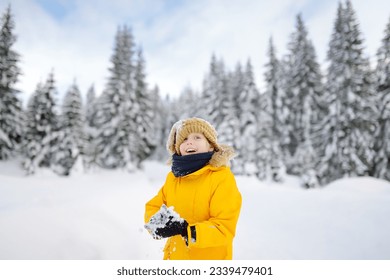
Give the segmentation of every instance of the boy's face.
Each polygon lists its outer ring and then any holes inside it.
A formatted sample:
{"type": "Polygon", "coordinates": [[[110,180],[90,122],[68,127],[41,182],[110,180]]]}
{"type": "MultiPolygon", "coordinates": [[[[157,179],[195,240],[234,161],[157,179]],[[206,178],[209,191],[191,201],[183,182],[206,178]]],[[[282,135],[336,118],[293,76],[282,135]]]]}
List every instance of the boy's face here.
{"type": "Polygon", "coordinates": [[[202,133],[190,133],[187,138],[185,138],[183,142],[180,146],[180,154],[184,156],[184,155],[195,154],[201,153],[210,152],[214,150],[212,146],[210,145],[208,141],[202,133]]]}

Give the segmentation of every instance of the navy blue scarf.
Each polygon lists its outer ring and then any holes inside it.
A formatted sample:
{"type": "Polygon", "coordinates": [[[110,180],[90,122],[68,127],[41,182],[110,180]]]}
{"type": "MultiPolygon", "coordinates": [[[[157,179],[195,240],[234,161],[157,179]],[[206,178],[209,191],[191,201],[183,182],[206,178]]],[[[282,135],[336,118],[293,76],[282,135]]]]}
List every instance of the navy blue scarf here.
{"type": "Polygon", "coordinates": [[[172,167],[171,169],[175,177],[181,177],[187,175],[196,171],[207,165],[211,158],[214,152],[207,152],[205,153],[193,154],[182,156],[175,154],[172,157],[172,167]]]}

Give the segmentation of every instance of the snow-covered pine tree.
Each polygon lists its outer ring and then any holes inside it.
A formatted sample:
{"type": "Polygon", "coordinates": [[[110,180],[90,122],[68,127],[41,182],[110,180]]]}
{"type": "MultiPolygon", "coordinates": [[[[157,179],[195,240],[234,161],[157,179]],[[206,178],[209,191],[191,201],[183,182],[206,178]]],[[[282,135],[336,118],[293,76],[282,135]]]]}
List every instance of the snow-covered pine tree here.
{"type": "Polygon", "coordinates": [[[390,62],[390,18],[385,30],[385,34],[380,47],[377,53],[376,82],[376,88],[378,96],[379,106],[379,124],[376,136],[376,146],[375,167],[375,171],[374,175],[379,178],[385,179],[390,181],[390,62]]]}
{"type": "Polygon", "coordinates": [[[225,71],[224,64],[222,60],[218,61],[213,53],[210,64],[209,73],[205,77],[203,81],[203,85],[201,97],[199,104],[199,109],[198,116],[208,121],[216,127],[220,124],[222,120],[221,113],[219,109],[221,104],[222,99],[221,95],[225,77],[225,71]]]}
{"type": "Polygon", "coordinates": [[[30,97],[28,101],[26,113],[26,120],[25,135],[23,141],[23,154],[24,156],[23,167],[26,171],[27,174],[34,174],[36,170],[39,166],[40,161],[41,161],[44,154],[40,152],[41,150],[42,138],[38,129],[38,124],[39,118],[37,118],[38,106],[38,99],[41,94],[42,86],[39,82],[34,93],[30,97]]]}
{"type": "Polygon", "coordinates": [[[94,118],[96,114],[96,99],[97,101],[96,93],[94,85],[91,85],[87,92],[86,97],[86,106],[84,106],[85,118],[89,126],[95,126],[93,125],[94,121],[94,118]]]}
{"type": "MultiPolygon", "coordinates": [[[[219,134],[219,140],[220,142],[231,146],[235,149],[237,149],[237,142],[240,137],[239,121],[236,103],[238,92],[234,90],[238,86],[233,83],[238,80],[234,79],[235,72],[229,73],[222,79],[222,83],[218,97],[217,103],[219,106],[214,105],[214,110],[217,114],[217,118],[215,127],[219,134]]],[[[233,161],[232,164],[232,170],[237,174],[242,174],[242,167],[239,162],[233,161]]]]}
{"type": "Polygon", "coordinates": [[[86,120],[84,127],[86,139],[86,144],[84,153],[85,155],[85,165],[86,169],[91,168],[94,164],[96,160],[96,155],[97,153],[95,145],[95,139],[97,135],[97,129],[96,119],[98,112],[97,103],[97,99],[95,89],[93,85],[87,91],[86,99],[86,103],[84,107],[85,120],[86,120]]]}
{"type": "MultiPolygon", "coordinates": [[[[43,89],[43,97],[42,102],[46,102],[46,104],[42,104],[44,108],[46,106],[46,111],[47,123],[46,121],[47,146],[49,152],[46,157],[48,163],[48,167],[52,166],[54,156],[57,151],[58,143],[60,139],[58,133],[60,130],[59,114],[58,109],[58,105],[56,99],[57,94],[58,96],[54,74],[54,70],[49,74],[43,89]]],[[[43,166],[46,165],[44,161],[43,166]]],[[[43,140],[44,144],[46,141],[43,140]]]]}
{"type": "Polygon", "coordinates": [[[353,150],[348,166],[350,176],[356,176],[373,175],[373,168],[375,152],[374,150],[375,136],[375,132],[378,125],[378,110],[375,101],[375,79],[370,65],[368,56],[363,54],[364,48],[362,36],[351,1],[346,0],[346,21],[349,26],[351,32],[346,32],[347,42],[351,47],[353,60],[356,64],[354,69],[353,69],[348,100],[350,107],[354,113],[350,115],[352,120],[350,146],[353,150]]]}
{"type": "MultiPolygon", "coordinates": [[[[63,99],[62,112],[60,119],[60,131],[58,134],[58,148],[53,160],[53,168],[59,175],[69,175],[77,160],[83,162],[86,148],[86,135],[84,129],[85,119],[80,91],[76,83],[73,84],[66,93],[63,99]]],[[[76,166],[80,167],[80,163],[76,166]]]]}
{"type": "Polygon", "coordinates": [[[199,110],[200,103],[201,103],[198,95],[190,86],[186,86],[182,91],[177,99],[173,100],[173,105],[175,113],[176,118],[177,120],[182,119],[198,116],[199,117],[200,115],[199,110]]]}
{"type": "Polygon", "coordinates": [[[69,127],[75,142],[79,151],[80,151],[80,155],[84,155],[84,152],[86,144],[86,139],[84,125],[85,121],[85,117],[82,99],[80,91],[76,83],[74,83],[67,92],[63,99],[62,110],[62,127],[69,127]]]}
{"type": "Polygon", "coordinates": [[[314,162],[316,173],[317,181],[319,185],[322,181],[322,174],[321,170],[322,166],[322,161],[326,154],[325,150],[328,143],[327,142],[329,135],[325,138],[323,134],[324,132],[324,127],[327,127],[327,120],[330,113],[330,109],[326,99],[327,98],[326,93],[325,87],[323,85],[322,91],[322,95],[316,95],[312,96],[311,103],[311,125],[310,138],[311,144],[313,151],[314,156],[315,154],[314,162]]]}
{"type": "Polygon", "coordinates": [[[9,6],[1,19],[0,32],[0,160],[8,159],[18,148],[22,140],[23,131],[24,125],[22,107],[21,102],[18,97],[19,92],[15,87],[16,84],[21,71],[18,65],[19,59],[19,54],[12,48],[16,40],[16,36],[13,33],[15,27],[13,17],[11,13],[11,7],[9,6]]]}
{"type": "Polygon", "coordinates": [[[326,81],[324,95],[324,103],[328,108],[328,113],[324,118],[322,130],[322,136],[324,139],[324,154],[321,158],[321,161],[318,168],[318,174],[320,182],[323,185],[342,177],[343,172],[340,168],[340,156],[341,148],[339,145],[339,136],[343,135],[341,123],[342,113],[341,107],[342,101],[342,96],[346,94],[339,91],[342,87],[345,78],[342,76],[344,71],[343,51],[343,4],[340,2],[338,6],[336,17],[329,45],[329,49],[327,54],[327,58],[330,62],[327,71],[326,81]]]}
{"type": "Polygon", "coordinates": [[[187,105],[187,103],[184,107],[180,102],[181,99],[185,97],[182,96],[185,95],[185,90],[176,98],[172,98],[168,95],[167,95],[165,100],[167,104],[168,116],[168,123],[170,124],[169,129],[171,128],[173,124],[180,120],[182,118],[186,118],[184,117],[188,116],[185,112],[187,105]]]}
{"type": "Polygon", "coordinates": [[[98,126],[98,133],[95,144],[97,149],[97,163],[104,168],[110,168],[127,167],[130,171],[134,166],[135,156],[130,153],[135,150],[134,145],[134,134],[136,128],[132,122],[135,118],[131,96],[134,96],[134,63],[133,59],[134,53],[134,46],[133,37],[131,31],[128,27],[124,26],[123,29],[119,27],[115,38],[114,52],[111,58],[112,66],[109,68],[110,74],[109,80],[102,94],[99,98],[98,105],[100,111],[97,115],[96,122],[98,126]]]}
{"type": "Polygon", "coordinates": [[[135,157],[135,163],[138,168],[140,168],[143,161],[151,155],[157,145],[155,137],[155,132],[156,128],[155,124],[156,116],[153,104],[152,96],[147,87],[145,71],[145,61],[142,53],[142,49],[139,49],[137,53],[137,62],[135,70],[135,87],[133,105],[133,110],[136,109],[134,122],[136,129],[134,137],[136,142],[134,151],[130,151],[135,157]]]}
{"type": "MultiPolygon", "coordinates": [[[[314,156],[315,152],[311,141],[310,132],[310,126],[306,126],[302,133],[304,133],[303,138],[303,142],[298,145],[297,150],[295,156],[296,161],[299,163],[299,169],[300,167],[299,173],[303,182],[302,183],[303,187],[308,188],[314,188],[319,186],[319,182],[316,174],[315,165],[314,161],[316,160],[314,156]]],[[[310,98],[304,98],[303,110],[310,112],[311,110],[312,103],[310,98]]],[[[303,114],[302,117],[303,118],[302,122],[306,123],[310,123],[311,114],[303,114]]]]}
{"type": "Polygon", "coordinates": [[[51,167],[53,156],[56,152],[58,141],[58,117],[56,113],[56,106],[54,96],[56,93],[54,74],[50,73],[46,82],[45,85],[38,84],[37,89],[30,98],[28,108],[26,122],[26,139],[24,145],[24,150],[25,158],[23,165],[28,174],[33,174],[38,167],[51,167]]]}
{"type": "MultiPolygon", "coordinates": [[[[268,54],[269,60],[265,67],[265,90],[263,99],[267,101],[270,106],[263,109],[269,109],[268,113],[271,117],[271,125],[272,127],[270,139],[271,143],[271,164],[271,176],[272,180],[279,182],[283,180],[284,172],[285,169],[283,161],[283,154],[281,144],[288,145],[288,131],[286,128],[285,123],[288,116],[288,109],[286,105],[286,100],[285,91],[283,90],[281,66],[279,61],[276,56],[276,51],[272,39],[270,37],[268,54]]],[[[263,121],[259,118],[259,125],[263,121]]]]}
{"type": "Polygon", "coordinates": [[[168,97],[164,99],[160,96],[160,92],[157,84],[151,92],[151,97],[153,109],[155,113],[154,126],[155,131],[154,132],[154,137],[156,141],[156,148],[153,153],[151,157],[159,161],[167,161],[168,155],[166,149],[166,143],[171,126],[173,125],[173,121],[171,122],[170,112],[169,108],[170,104],[168,97]]]}
{"type": "Polygon", "coordinates": [[[374,153],[373,148],[374,141],[373,137],[376,125],[376,110],[373,100],[373,78],[368,59],[363,54],[363,40],[351,2],[347,0],[345,8],[340,2],[338,9],[334,29],[329,46],[328,59],[330,63],[328,69],[325,99],[329,109],[329,114],[326,118],[323,129],[323,138],[327,140],[324,151],[325,155],[320,166],[321,182],[325,183],[346,176],[366,175],[371,173],[374,153]]]}
{"type": "Polygon", "coordinates": [[[215,107],[214,110],[220,115],[219,119],[223,122],[217,122],[217,130],[220,135],[219,140],[230,145],[235,149],[236,155],[232,164],[232,169],[235,174],[240,175],[245,174],[245,163],[244,159],[248,156],[240,149],[242,148],[241,143],[246,143],[246,140],[239,137],[241,132],[240,121],[240,113],[243,112],[239,103],[240,95],[244,90],[244,77],[243,68],[240,62],[238,62],[233,72],[228,72],[222,81],[222,87],[219,93],[219,101],[220,107],[215,107]]]}
{"type": "MultiPolygon", "coordinates": [[[[310,137],[313,102],[314,96],[322,96],[322,77],[315,53],[314,47],[308,37],[308,33],[302,19],[301,15],[297,15],[296,30],[291,36],[291,40],[288,46],[289,50],[289,54],[287,60],[288,65],[287,90],[287,94],[289,98],[289,118],[290,128],[289,135],[290,141],[289,150],[292,157],[291,162],[287,162],[288,171],[293,174],[302,175],[304,163],[300,162],[296,157],[296,153],[300,145],[306,145],[311,144],[311,139],[307,141],[306,137],[310,137]]],[[[311,162],[313,165],[316,158],[313,153],[310,157],[313,158],[311,162]]],[[[306,152],[314,151],[312,148],[306,152]]]]}
{"type": "Polygon", "coordinates": [[[265,180],[271,177],[272,170],[271,169],[271,163],[273,154],[272,131],[271,101],[271,97],[267,93],[262,93],[259,97],[257,112],[256,133],[255,141],[256,143],[255,149],[256,165],[256,173],[257,178],[261,180],[265,180]]]}
{"type": "Polygon", "coordinates": [[[251,175],[255,173],[255,168],[257,159],[255,154],[257,142],[256,140],[258,116],[259,98],[259,92],[256,86],[253,69],[250,59],[248,59],[245,70],[242,74],[239,67],[236,68],[235,76],[237,76],[238,84],[236,87],[238,100],[235,102],[238,111],[239,129],[240,137],[236,141],[237,156],[235,159],[235,164],[242,167],[241,174],[251,175]]]}
{"type": "Polygon", "coordinates": [[[68,127],[63,127],[59,131],[55,133],[56,137],[55,145],[55,152],[52,156],[51,167],[52,170],[59,175],[68,176],[71,172],[74,165],[80,153],[75,142],[73,138],[71,129],[68,127]]]}

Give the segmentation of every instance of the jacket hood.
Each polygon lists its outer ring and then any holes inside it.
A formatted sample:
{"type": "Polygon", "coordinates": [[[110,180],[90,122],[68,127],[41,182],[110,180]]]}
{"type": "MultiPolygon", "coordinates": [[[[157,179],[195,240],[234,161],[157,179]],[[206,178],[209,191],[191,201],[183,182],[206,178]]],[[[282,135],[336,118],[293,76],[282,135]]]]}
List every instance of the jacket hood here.
{"type": "Polygon", "coordinates": [[[214,153],[209,163],[211,166],[215,167],[230,166],[230,160],[234,158],[235,154],[234,149],[228,145],[220,144],[220,149],[214,153]]]}

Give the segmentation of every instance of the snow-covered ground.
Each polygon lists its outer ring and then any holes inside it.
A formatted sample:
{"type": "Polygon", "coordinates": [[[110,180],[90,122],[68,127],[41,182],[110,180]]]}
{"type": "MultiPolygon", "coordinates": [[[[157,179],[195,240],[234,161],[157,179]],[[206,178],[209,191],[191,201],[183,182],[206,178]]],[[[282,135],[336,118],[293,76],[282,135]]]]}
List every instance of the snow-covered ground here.
{"type": "MultiPolygon", "coordinates": [[[[131,174],[124,171],[95,170],[85,174],[81,173],[73,174],[71,178],[60,177],[45,169],[36,175],[26,178],[15,160],[10,162],[0,162],[0,259],[161,259],[164,241],[153,240],[143,227],[144,203],[157,192],[164,180],[169,168],[161,163],[147,162],[143,172],[139,171],[131,174]]],[[[243,204],[234,245],[234,259],[266,259],[270,260],[317,259],[390,259],[390,183],[372,178],[356,178],[340,180],[320,189],[306,190],[301,188],[296,178],[289,177],[284,184],[263,183],[254,178],[236,176],[237,182],[243,197],[243,204]]]]}

